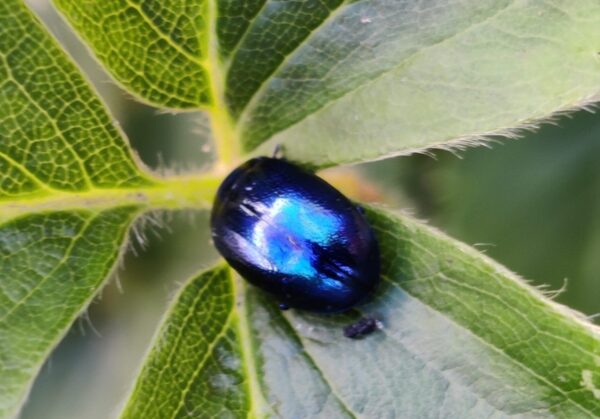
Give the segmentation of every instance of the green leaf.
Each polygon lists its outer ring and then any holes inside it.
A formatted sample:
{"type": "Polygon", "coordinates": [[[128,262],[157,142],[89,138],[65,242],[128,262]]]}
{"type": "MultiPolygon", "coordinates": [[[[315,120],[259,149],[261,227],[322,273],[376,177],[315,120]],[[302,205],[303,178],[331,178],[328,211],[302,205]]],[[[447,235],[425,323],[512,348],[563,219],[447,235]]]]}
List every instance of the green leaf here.
{"type": "Polygon", "coordinates": [[[124,87],[144,100],[154,104],[171,108],[194,108],[210,103],[206,59],[208,46],[207,31],[207,2],[202,0],[186,1],[146,1],[132,0],[71,2],[59,0],[55,2],[69,17],[72,24],[92,47],[101,61],[105,63],[113,75],[124,87]]]}
{"type": "Polygon", "coordinates": [[[134,418],[159,418],[183,416],[188,413],[191,417],[200,415],[220,417],[227,412],[245,412],[252,402],[246,393],[244,383],[248,379],[243,367],[243,351],[249,348],[248,342],[240,343],[240,317],[235,308],[234,287],[229,269],[225,266],[220,266],[200,274],[188,283],[177,298],[177,304],[170,308],[167,322],[162,326],[148,360],[133,391],[133,395],[125,409],[124,416],[134,418]]]}
{"type": "MultiPolygon", "coordinates": [[[[512,128],[594,100],[600,87],[600,5],[580,2],[535,3],[456,0],[426,4],[392,1],[345,1],[123,0],[54,1],[117,81],[142,99],[166,108],[201,108],[210,114],[219,163],[211,176],[158,179],[142,171],[97,96],[62,51],[19,0],[5,0],[0,7],[0,259],[0,418],[15,414],[41,364],[74,319],[84,309],[113,268],[132,220],[145,209],[207,206],[224,171],[240,158],[235,141],[248,152],[282,142],[289,157],[315,167],[380,158],[427,148],[458,146],[490,134],[513,134],[512,128]]],[[[185,285],[161,329],[124,411],[124,417],[227,416],[319,416],[478,417],[515,415],[600,416],[600,342],[598,330],[567,309],[550,302],[515,276],[480,254],[415,221],[374,208],[368,213],[381,241],[385,280],[376,298],[359,312],[337,317],[280,312],[270,299],[247,286],[224,265],[200,275],[185,285]],[[343,339],[340,328],[364,313],[375,313],[386,328],[361,342],[343,339]]]]}
{"type": "Polygon", "coordinates": [[[125,143],[114,126],[100,101],[80,74],[19,1],[3,1],[0,10],[0,136],[0,200],[12,200],[26,196],[42,197],[61,192],[87,191],[97,188],[141,187],[150,183],[138,170],[125,143]]]}
{"type": "Polygon", "coordinates": [[[32,380],[51,350],[102,285],[112,270],[133,219],[144,209],[177,207],[206,203],[215,182],[207,178],[161,180],[153,179],[138,168],[127,145],[99,99],[75,67],[19,0],[0,1],[0,417],[8,417],[16,412],[26,396],[32,380]]]}
{"type": "Polygon", "coordinates": [[[457,147],[475,143],[490,135],[515,135],[514,127],[526,127],[556,112],[587,105],[598,98],[600,90],[600,5],[594,2],[522,2],[487,0],[431,2],[308,0],[302,2],[214,0],[87,1],[84,6],[78,0],[54,0],[63,13],[88,42],[96,54],[117,79],[151,102],[173,107],[203,106],[209,100],[163,98],[147,86],[160,85],[186,97],[209,88],[215,115],[213,128],[240,142],[247,152],[270,140],[259,152],[270,154],[274,144],[284,144],[287,156],[316,168],[345,163],[370,160],[432,148],[457,147]],[[210,74],[204,78],[197,75],[204,70],[210,74]],[[225,102],[229,115],[221,115],[225,102]]]}
{"type": "Polygon", "coordinates": [[[100,211],[56,211],[21,217],[0,225],[0,339],[0,417],[7,417],[16,411],[25,396],[32,381],[45,359],[76,317],[89,302],[113,268],[129,225],[140,208],[134,207],[122,207],[100,211]]]}
{"type": "Polygon", "coordinates": [[[520,415],[525,416],[590,417],[600,416],[600,331],[579,319],[577,314],[550,301],[513,274],[481,254],[410,218],[381,209],[369,209],[368,215],[378,235],[382,249],[383,283],[375,299],[351,315],[324,316],[280,311],[270,297],[244,285],[222,266],[201,274],[187,284],[171,308],[152,347],[122,417],[126,418],[156,418],[192,416],[237,417],[385,417],[480,417],[520,415]],[[365,313],[378,315],[385,329],[357,342],[343,338],[341,328],[365,313]]]}

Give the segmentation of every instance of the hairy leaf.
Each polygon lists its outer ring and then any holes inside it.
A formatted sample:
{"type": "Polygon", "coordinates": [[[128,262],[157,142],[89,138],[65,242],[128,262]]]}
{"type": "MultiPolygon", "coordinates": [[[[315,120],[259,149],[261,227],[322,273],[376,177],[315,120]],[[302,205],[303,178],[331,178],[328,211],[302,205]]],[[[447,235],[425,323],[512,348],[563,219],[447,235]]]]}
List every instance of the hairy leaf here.
{"type": "Polygon", "coordinates": [[[578,319],[576,314],[549,301],[510,272],[475,251],[410,218],[379,209],[369,209],[369,215],[380,240],[384,265],[383,284],[374,300],[351,315],[314,315],[280,311],[270,297],[233,279],[228,269],[220,266],[189,281],[167,315],[124,412],[124,418],[156,418],[192,416],[239,417],[471,417],[543,416],[572,417],[594,417],[600,414],[600,331],[578,319]],[[378,316],[385,328],[357,342],[342,337],[342,326],[366,313],[378,316]]]}
{"type": "Polygon", "coordinates": [[[526,126],[555,112],[586,105],[600,97],[600,5],[596,2],[549,1],[545,2],[493,1],[400,2],[391,0],[352,3],[335,21],[324,27],[322,36],[315,35],[284,64],[264,87],[254,106],[247,109],[243,127],[245,141],[250,147],[267,138],[266,132],[277,132],[271,142],[284,144],[287,151],[296,159],[317,166],[326,166],[410,153],[428,148],[448,148],[474,144],[483,137],[491,135],[514,135],[515,127],[526,126]],[[329,68],[322,69],[321,58],[335,56],[333,38],[353,39],[347,34],[365,31],[370,35],[359,40],[329,68]],[[350,70],[345,75],[345,61],[354,61],[371,73],[363,77],[350,70]],[[297,100],[306,90],[314,96],[330,96],[323,104],[310,97],[297,100]],[[402,37],[387,45],[396,29],[402,37]],[[300,73],[301,68],[316,69],[317,74],[300,73]],[[325,95],[319,92],[332,90],[333,94],[325,95]],[[311,110],[301,114],[298,109],[311,110]]]}
{"type": "Polygon", "coordinates": [[[3,1],[0,10],[0,137],[0,201],[31,195],[38,197],[63,192],[88,191],[94,188],[139,187],[149,183],[137,169],[126,146],[100,101],[80,74],[18,0],[3,1]]]}
{"type": "MultiPolygon", "coordinates": [[[[132,221],[142,208],[178,206],[186,202],[183,182],[154,180],[139,170],[129,149],[99,99],[74,66],[19,0],[0,1],[0,418],[14,414],[22,402],[34,377],[45,359],[76,317],[86,306],[112,270],[132,221]],[[179,192],[175,199],[168,195],[179,192]]],[[[193,201],[204,201],[203,192],[193,191],[197,197],[187,196],[193,201]]],[[[206,190],[212,182],[202,180],[206,190]]],[[[199,185],[195,180],[188,185],[199,185]]]]}
{"type": "Polygon", "coordinates": [[[235,308],[234,286],[229,268],[221,266],[202,273],[188,283],[177,298],[178,303],[169,310],[167,322],[163,325],[155,342],[153,350],[134,390],[133,396],[125,409],[124,417],[137,418],[191,416],[208,416],[208,412],[218,418],[232,411],[242,415],[253,402],[244,389],[244,383],[249,379],[243,367],[243,351],[251,349],[248,341],[241,342],[240,326],[245,322],[235,308]]]}
{"type": "Polygon", "coordinates": [[[358,1],[199,0],[101,1],[54,0],[57,5],[117,79],[149,101],[171,107],[202,107],[209,101],[198,94],[210,89],[211,104],[228,106],[229,117],[219,116],[217,124],[232,125],[226,131],[248,151],[271,139],[259,152],[270,154],[274,144],[284,144],[288,156],[315,168],[405,154],[433,147],[449,148],[474,143],[489,135],[514,135],[514,127],[526,126],[559,111],[586,105],[597,99],[600,91],[600,5],[592,1],[572,2],[566,1],[524,2],[486,0],[408,1],[384,0],[358,1]],[[162,96],[150,86],[160,86],[178,97],[162,96]]]}
{"type": "MultiPolygon", "coordinates": [[[[156,179],[141,171],[94,91],[19,0],[6,0],[0,4],[0,349],[0,418],[15,414],[43,360],[106,279],[117,258],[131,220],[144,209],[202,206],[209,202],[225,166],[237,158],[232,142],[238,141],[247,152],[282,142],[289,157],[316,167],[380,158],[427,148],[456,146],[488,134],[512,134],[512,128],[595,99],[600,87],[600,6],[594,2],[406,1],[144,0],[55,0],[56,4],[119,83],[143,100],[168,108],[203,109],[209,113],[221,160],[212,177],[156,179]]],[[[411,219],[374,208],[368,212],[381,240],[385,282],[376,298],[358,312],[342,316],[318,316],[280,312],[269,298],[247,287],[224,266],[200,274],[183,288],[159,333],[123,413],[124,417],[228,416],[339,417],[392,415],[399,417],[479,417],[515,415],[600,416],[600,342],[597,330],[566,309],[548,301],[513,275],[480,254],[411,219]],[[378,315],[386,329],[358,342],[342,338],[341,327],[365,312],[378,315]]]]}
{"type": "Polygon", "coordinates": [[[87,211],[55,211],[22,217],[0,224],[0,343],[0,417],[7,417],[18,408],[42,363],[82,309],[88,304],[112,269],[128,228],[139,207],[122,207],[97,212],[87,211]]]}

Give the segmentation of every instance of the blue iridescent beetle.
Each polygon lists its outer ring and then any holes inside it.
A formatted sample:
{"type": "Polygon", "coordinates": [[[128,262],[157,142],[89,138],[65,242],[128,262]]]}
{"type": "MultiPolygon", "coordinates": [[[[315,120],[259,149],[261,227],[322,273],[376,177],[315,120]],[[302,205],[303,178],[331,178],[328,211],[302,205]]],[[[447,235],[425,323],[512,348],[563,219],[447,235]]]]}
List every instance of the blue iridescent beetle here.
{"type": "Polygon", "coordinates": [[[331,313],[345,311],[360,303],[374,291],[380,280],[380,258],[377,240],[362,211],[331,185],[320,178],[283,159],[261,157],[249,160],[227,176],[218,190],[211,216],[211,227],[214,244],[220,253],[243,278],[275,296],[283,309],[290,307],[306,310],[331,313]]]}

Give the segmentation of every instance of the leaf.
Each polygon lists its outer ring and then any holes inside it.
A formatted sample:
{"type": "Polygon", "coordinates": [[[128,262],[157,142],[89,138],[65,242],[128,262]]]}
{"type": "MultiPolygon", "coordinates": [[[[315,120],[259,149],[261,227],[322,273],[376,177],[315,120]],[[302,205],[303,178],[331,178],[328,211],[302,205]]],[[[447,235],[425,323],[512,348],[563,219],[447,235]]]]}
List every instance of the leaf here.
{"type": "Polygon", "coordinates": [[[126,146],[101,103],[76,69],[43,30],[21,3],[15,0],[4,2],[0,9],[0,79],[2,86],[0,93],[0,133],[2,140],[0,147],[1,182],[0,199],[5,200],[30,196],[43,197],[61,192],[88,191],[94,188],[138,187],[150,184],[146,177],[139,172],[126,146]]]}
{"type": "MultiPolygon", "coordinates": [[[[14,414],[25,395],[31,379],[58,339],[99,288],[114,264],[130,222],[141,210],[207,205],[223,168],[240,156],[222,150],[238,140],[247,152],[283,142],[290,157],[316,167],[379,158],[435,146],[449,147],[480,139],[483,134],[513,134],[512,128],[594,100],[600,84],[598,52],[600,5],[569,2],[545,3],[475,1],[420,4],[393,1],[327,2],[224,1],[54,0],[59,8],[117,80],[143,100],[165,107],[208,110],[220,156],[214,176],[158,180],[140,170],[100,102],[74,67],[19,1],[9,0],[0,5],[0,129],[2,188],[0,222],[0,287],[5,319],[0,324],[0,417],[14,414]]],[[[124,412],[124,417],[223,416],[327,416],[470,417],[519,415],[600,416],[600,344],[598,330],[567,309],[549,302],[510,273],[479,254],[410,219],[376,209],[369,212],[382,244],[385,281],[376,299],[362,310],[379,315],[386,329],[359,342],[342,338],[341,328],[362,313],[330,317],[278,312],[276,305],[221,266],[190,281],[167,316],[124,412]]]]}
{"type": "Polygon", "coordinates": [[[71,23],[94,49],[99,59],[106,64],[112,74],[124,87],[144,100],[154,104],[172,108],[195,108],[210,102],[206,62],[208,39],[205,35],[208,29],[206,19],[207,1],[172,1],[168,2],[128,0],[107,1],[57,1],[56,5],[71,18],[71,23]]]}
{"type": "Polygon", "coordinates": [[[57,211],[17,218],[0,226],[0,257],[2,261],[0,268],[0,366],[0,417],[7,417],[16,411],[28,391],[31,382],[49,353],[68,329],[75,318],[90,301],[113,268],[129,225],[139,209],[135,207],[122,207],[98,212],[86,211],[57,211]]]}
{"type": "Polygon", "coordinates": [[[269,296],[245,286],[222,265],[205,272],[188,282],[166,316],[123,413],[124,418],[158,418],[191,416],[216,417],[385,417],[493,417],[522,416],[594,417],[600,414],[600,330],[580,320],[575,313],[546,299],[516,276],[479,253],[410,218],[372,207],[368,213],[382,247],[383,283],[375,299],[351,315],[324,316],[280,311],[269,296]],[[357,342],[343,338],[341,328],[362,314],[376,314],[385,325],[384,329],[357,342]]]}
{"type": "Polygon", "coordinates": [[[587,105],[597,99],[600,91],[600,5],[594,2],[526,2],[484,0],[429,2],[310,0],[300,2],[223,0],[119,1],[86,0],[85,7],[77,0],[54,0],[59,8],[115,77],[146,100],[169,107],[205,107],[213,113],[213,127],[250,151],[269,140],[257,153],[271,154],[274,144],[284,144],[287,156],[315,168],[411,153],[428,148],[447,148],[475,144],[489,135],[515,136],[515,127],[528,127],[557,112],[587,105]],[[149,86],[161,86],[172,90],[175,84],[179,99],[157,93],[149,86]],[[197,97],[209,88],[211,100],[197,97]],[[221,116],[223,103],[227,103],[229,115],[221,116]]]}
{"type": "Polygon", "coordinates": [[[87,305],[113,269],[131,222],[143,209],[178,207],[208,202],[215,181],[207,178],[159,180],[153,179],[138,168],[126,144],[99,99],[75,67],[20,1],[4,0],[0,7],[0,417],[8,417],[16,413],[26,396],[32,380],[46,358],[73,321],[87,305]]]}
{"type": "Polygon", "coordinates": [[[124,416],[134,418],[149,417],[174,417],[188,413],[191,417],[200,415],[207,416],[210,410],[216,418],[226,412],[242,412],[250,402],[242,387],[246,378],[241,370],[243,363],[241,353],[246,347],[240,343],[238,333],[241,318],[234,312],[235,303],[233,285],[229,269],[224,265],[202,273],[188,283],[177,298],[178,303],[171,308],[168,314],[169,320],[162,327],[155,343],[154,349],[134,390],[134,396],[125,409],[124,416]]]}

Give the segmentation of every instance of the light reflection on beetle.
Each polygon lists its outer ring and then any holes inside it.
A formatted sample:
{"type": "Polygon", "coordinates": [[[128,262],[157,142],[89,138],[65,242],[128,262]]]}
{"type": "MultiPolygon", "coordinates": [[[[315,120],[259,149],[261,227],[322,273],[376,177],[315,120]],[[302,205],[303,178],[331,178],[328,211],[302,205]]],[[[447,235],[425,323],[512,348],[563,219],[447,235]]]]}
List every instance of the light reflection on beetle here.
{"type": "Polygon", "coordinates": [[[377,240],[362,211],[332,186],[320,178],[283,159],[261,157],[247,161],[227,176],[218,190],[211,216],[211,227],[214,243],[219,252],[243,278],[273,295],[284,308],[290,307],[319,312],[341,312],[356,306],[374,291],[380,280],[380,258],[377,240]]]}

